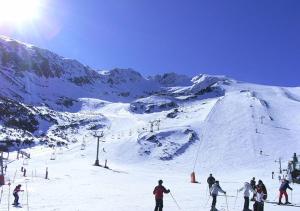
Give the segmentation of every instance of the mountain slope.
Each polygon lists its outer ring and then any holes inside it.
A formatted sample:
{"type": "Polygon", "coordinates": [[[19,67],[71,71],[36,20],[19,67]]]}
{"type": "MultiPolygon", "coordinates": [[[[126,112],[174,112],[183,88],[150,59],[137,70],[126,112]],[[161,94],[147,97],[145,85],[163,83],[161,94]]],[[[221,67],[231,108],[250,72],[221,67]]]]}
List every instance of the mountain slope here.
{"type": "Polygon", "coordinates": [[[288,159],[292,152],[300,150],[299,138],[300,132],[299,122],[300,118],[300,88],[272,87],[239,82],[224,76],[213,76],[201,74],[192,78],[172,73],[145,78],[139,73],[131,69],[115,69],[108,71],[94,70],[74,60],[64,58],[46,50],[6,38],[0,37],[0,125],[2,141],[12,146],[25,141],[36,144],[42,141],[52,144],[76,142],[86,136],[92,137],[96,130],[105,130],[106,147],[108,148],[107,157],[123,163],[153,162],[158,160],[172,162],[189,162],[184,168],[191,169],[194,165],[200,169],[224,169],[262,166],[276,157],[288,159]],[[260,151],[269,156],[261,156],[260,151]]]}

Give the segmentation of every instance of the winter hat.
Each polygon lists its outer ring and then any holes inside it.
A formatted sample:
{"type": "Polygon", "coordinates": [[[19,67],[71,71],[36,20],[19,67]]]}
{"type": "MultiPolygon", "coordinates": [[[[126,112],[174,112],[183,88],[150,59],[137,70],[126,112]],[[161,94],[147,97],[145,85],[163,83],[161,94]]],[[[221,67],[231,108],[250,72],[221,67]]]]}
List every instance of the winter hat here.
{"type": "Polygon", "coordinates": [[[158,183],[159,184],[161,185],[163,182],[163,180],[159,180],[158,183]]]}

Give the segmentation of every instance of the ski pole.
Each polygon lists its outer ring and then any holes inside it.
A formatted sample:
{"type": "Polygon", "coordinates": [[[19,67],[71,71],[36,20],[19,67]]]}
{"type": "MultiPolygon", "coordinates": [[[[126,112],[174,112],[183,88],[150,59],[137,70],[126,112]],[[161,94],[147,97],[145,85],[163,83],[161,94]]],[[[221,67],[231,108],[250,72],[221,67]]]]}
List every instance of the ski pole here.
{"type": "Polygon", "coordinates": [[[23,204],[24,192],[24,190],[22,193],[21,204],[23,204]]]}
{"type": "Polygon", "coordinates": [[[203,208],[207,208],[206,207],[210,199],[210,196],[208,196],[208,197],[205,204],[204,204],[203,208]]]}
{"type": "Polygon", "coordinates": [[[293,190],[291,190],[291,203],[293,203],[293,190]]]}
{"type": "Polygon", "coordinates": [[[235,209],[238,196],[238,189],[237,192],[234,204],[234,208],[232,209],[235,209]]]}
{"type": "Polygon", "coordinates": [[[10,210],[10,186],[11,184],[9,180],[8,186],[9,185],[8,198],[8,211],[10,210]]]}
{"type": "MultiPolygon", "coordinates": [[[[13,181],[12,182],[14,183],[16,178],[17,172],[17,168],[14,174],[13,181]]],[[[23,167],[22,166],[22,168],[23,168],[23,167]]]]}
{"type": "Polygon", "coordinates": [[[173,199],[173,200],[177,206],[180,211],[181,209],[177,202],[173,196],[171,192],[170,193],[170,194],[173,199]]]}
{"type": "Polygon", "coordinates": [[[29,211],[29,198],[28,194],[29,196],[28,191],[27,182],[24,184],[26,184],[26,188],[27,198],[27,211],[29,211]]]}
{"type": "Polygon", "coordinates": [[[2,186],[0,199],[0,204],[1,204],[3,193],[3,186],[2,186]]]}
{"type": "Polygon", "coordinates": [[[229,211],[228,207],[228,203],[226,194],[225,193],[225,197],[226,203],[227,211],[229,211]]]}

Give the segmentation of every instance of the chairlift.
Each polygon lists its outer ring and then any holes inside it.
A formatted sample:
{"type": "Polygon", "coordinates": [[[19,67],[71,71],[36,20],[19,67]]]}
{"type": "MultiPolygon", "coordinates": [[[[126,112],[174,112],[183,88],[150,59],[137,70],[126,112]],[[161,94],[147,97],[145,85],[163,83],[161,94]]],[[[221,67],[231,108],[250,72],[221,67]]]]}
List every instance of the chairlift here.
{"type": "Polygon", "coordinates": [[[56,159],[56,155],[55,152],[52,152],[51,155],[50,160],[55,160],[56,159]]]}
{"type": "Polygon", "coordinates": [[[28,158],[24,158],[23,161],[23,165],[28,165],[28,158]]]}
{"type": "Polygon", "coordinates": [[[58,154],[63,154],[63,148],[61,147],[59,147],[58,154]]]}
{"type": "Polygon", "coordinates": [[[86,145],[87,144],[83,143],[81,144],[81,148],[79,149],[84,150],[85,150],[86,145]]]}
{"type": "Polygon", "coordinates": [[[2,156],[3,160],[8,160],[9,158],[9,152],[1,152],[3,153],[2,156]]]}

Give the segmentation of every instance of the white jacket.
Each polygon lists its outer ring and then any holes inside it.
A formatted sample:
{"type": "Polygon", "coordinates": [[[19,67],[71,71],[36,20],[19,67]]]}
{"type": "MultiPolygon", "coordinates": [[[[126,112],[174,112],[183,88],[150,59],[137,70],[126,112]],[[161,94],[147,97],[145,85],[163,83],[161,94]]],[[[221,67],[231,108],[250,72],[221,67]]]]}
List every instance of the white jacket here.
{"type": "Polygon", "coordinates": [[[250,191],[253,192],[253,190],[251,186],[248,182],[245,182],[243,187],[238,190],[240,192],[244,190],[244,197],[249,197],[250,195],[250,191]]]}
{"type": "Polygon", "coordinates": [[[255,197],[255,201],[260,202],[264,202],[263,196],[265,195],[261,192],[262,193],[259,193],[257,192],[255,197]]]}
{"type": "Polygon", "coordinates": [[[224,193],[225,195],[225,191],[223,191],[221,187],[217,184],[215,184],[217,183],[213,184],[210,190],[211,195],[218,195],[218,192],[224,193]]]}

